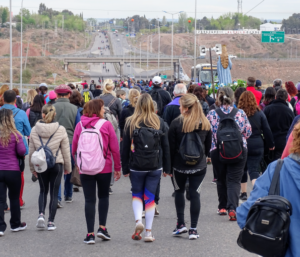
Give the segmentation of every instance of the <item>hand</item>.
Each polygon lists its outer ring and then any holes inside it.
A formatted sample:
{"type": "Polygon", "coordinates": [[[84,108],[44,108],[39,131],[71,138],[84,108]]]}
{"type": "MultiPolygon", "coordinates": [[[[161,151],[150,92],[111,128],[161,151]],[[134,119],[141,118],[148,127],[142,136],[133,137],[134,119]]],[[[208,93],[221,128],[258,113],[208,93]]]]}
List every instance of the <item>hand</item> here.
{"type": "Polygon", "coordinates": [[[210,163],[211,162],[211,158],[207,157],[207,163],[210,163]]]}
{"type": "Polygon", "coordinates": [[[37,172],[34,171],[32,174],[37,178],[38,178],[37,172]]]}
{"type": "Polygon", "coordinates": [[[114,180],[117,181],[120,179],[121,175],[121,171],[115,171],[114,174],[114,180]]]}
{"type": "Polygon", "coordinates": [[[64,175],[70,174],[70,171],[69,173],[66,169],[64,172],[64,175]]]}
{"type": "Polygon", "coordinates": [[[123,138],[120,138],[120,142],[124,141],[123,140],[123,138]]]}
{"type": "Polygon", "coordinates": [[[163,175],[163,177],[167,177],[168,176],[172,177],[172,174],[168,174],[164,172],[163,175]]]}
{"type": "Polygon", "coordinates": [[[125,175],[123,176],[125,177],[129,177],[130,175],[130,173],[129,173],[125,175]]]}
{"type": "Polygon", "coordinates": [[[273,151],[275,149],[275,145],[273,148],[269,148],[269,150],[273,151]]]}

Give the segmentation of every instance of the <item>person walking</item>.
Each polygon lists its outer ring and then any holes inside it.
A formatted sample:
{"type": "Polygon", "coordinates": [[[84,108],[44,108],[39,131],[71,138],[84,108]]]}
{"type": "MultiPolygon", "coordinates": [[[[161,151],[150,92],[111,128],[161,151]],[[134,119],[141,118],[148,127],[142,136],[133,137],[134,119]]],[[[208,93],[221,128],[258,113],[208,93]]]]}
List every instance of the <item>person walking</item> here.
{"type": "Polygon", "coordinates": [[[99,202],[98,206],[99,218],[99,228],[96,236],[105,240],[110,240],[111,238],[106,227],[106,222],[108,213],[109,201],[109,190],[111,182],[112,164],[112,156],[114,160],[114,181],[120,180],[121,172],[120,154],[118,141],[112,124],[104,119],[104,103],[102,99],[94,99],[85,104],[83,114],[81,121],[76,127],[72,145],[72,155],[77,155],[77,164],[79,171],[85,199],[85,213],[88,233],[83,243],[90,244],[95,243],[95,235],[94,231],[96,196],[96,184],[98,189],[98,196],[99,202]],[[89,162],[92,158],[94,162],[89,162]]]}
{"type": "Polygon", "coordinates": [[[85,103],[93,99],[94,97],[93,98],[93,93],[89,90],[88,85],[89,84],[84,84],[84,87],[81,93],[81,94],[83,98],[85,103]]]}
{"type": "Polygon", "coordinates": [[[247,161],[245,167],[244,174],[241,181],[241,193],[240,200],[247,200],[247,186],[248,172],[253,186],[254,186],[255,182],[260,175],[260,166],[261,162],[264,158],[265,143],[268,149],[272,151],[275,145],[272,133],[269,126],[267,119],[263,112],[258,108],[254,94],[249,91],[245,91],[241,96],[239,100],[238,108],[243,110],[246,114],[250,123],[252,128],[252,132],[251,136],[247,140],[247,147],[248,151],[247,156],[247,161]]]}
{"type": "Polygon", "coordinates": [[[39,86],[39,92],[43,97],[44,95],[44,102],[46,105],[49,101],[50,100],[48,96],[50,96],[46,93],[48,92],[48,87],[46,83],[41,83],[39,86]]]}
{"type": "MultiPolygon", "coordinates": [[[[300,114],[300,83],[298,83],[297,86],[297,92],[293,97],[290,102],[290,103],[292,106],[294,110],[294,115],[296,116],[300,114]]],[[[288,84],[289,86],[293,82],[289,82],[290,83],[286,82],[286,88],[288,84]]]]}
{"type": "Polygon", "coordinates": [[[246,88],[240,87],[239,88],[238,87],[234,93],[234,98],[235,98],[234,102],[234,106],[237,107],[238,107],[239,101],[239,100],[241,96],[246,90],[246,88]]]}
{"type": "Polygon", "coordinates": [[[204,111],[205,117],[207,115],[209,111],[209,107],[208,103],[205,98],[204,95],[204,91],[202,87],[198,86],[196,86],[196,88],[194,90],[193,94],[196,95],[196,96],[200,102],[200,103],[202,107],[203,113],[204,111]]]}
{"type": "Polygon", "coordinates": [[[22,110],[26,112],[29,107],[30,109],[31,104],[32,105],[34,98],[37,94],[36,90],[32,89],[29,89],[27,92],[27,96],[26,101],[27,102],[23,103],[22,110]]]}
{"type": "Polygon", "coordinates": [[[18,160],[18,156],[24,156],[26,152],[26,148],[22,139],[22,135],[16,128],[14,121],[13,115],[13,111],[5,108],[0,108],[0,156],[7,158],[0,158],[0,237],[4,236],[4,233],[7,227],[4,217],[4,213],[6,202],[6,192],[8,187],[9,193],[11,217],[10,221],[11,231],[16,232],[27,229],[27,226],[25,222],[21,222],[20,198],[21,180],[21,172],[18,160]]]}
{"type": "Polygon", "coordinates": [[[99,85],[97,85],[96,88],[93,93],[94,98],[95,98],[101,95],[102,93],[101,86],[99,85]]]}
{"type": "Polygon", "coordinates": [[[38,178],[40,187],[40,192],[38,200],[39,210],[39,216],[36,225],[36,227],[41,229],[46,228],[45,221],[45,212],[47,201],[47,197],[50,188],[49,216],[48,218],[47,229],[48,231],[52,231],[56,229],[54,221],[58,204],[58,193],[62,176],[64,174],[68,174],[72,172],[71,163],[70,149],[68,137],[66,130],[63,126],[60,126],[58,122],[53,122],[56,114],[56,110],[54,106],[50,104],[45,104],[42,109],[42,119],[38,121],[31,131],[29,147],[29,163],[30,169],[33,175],[38,178]],[[43,146],[48,147],[55,158],[55,164],[52,168],[47,167],[47,161],[45,166],[41,165],[34,155],[35,151],[38,151],[43,146]]]}
{"type": "Polygon", "coordinates": [[[262,97],[262,92],[259,91],[255,89],[256,83],[256,79],[253,77],[248,77],[247,81],[247,85],[246,90],[252,92],[254,95],[256,99],[257,105],[259,105],[261,101],[262,97]]]}
{"type": "MultiPolygon", "coordinates": [[[[72,91],[69,86],[65,85],[60,85],[55,88],[55,93],[57,94],[57,98],[56,102],[54,106],[56,110],[56,115],[54,121],[57,122],[66,129],[69,141],[70,149],[70,153],[71,153],[73,137],[75,128],[77,124],[80,120],[80,116],[78,114],[78,108],[72,104],[71,104],[69,99],[72,93],[72,91]]],[[[66,203],[71,203],[73,200],[72,195],[73,197],[73,184],[70,183],[71,173],[64,175],[64,195],[66,203]]],[[[61,203],[62,199],[61,194],[61,186],[58,193],[58,208],[63,207],[61,203]]],[[[73,156],[71,156],[72,171],[75,165],[73,156]]]]}
{"type": "Polygon", "coordinates": [[[31,128],[33,128],[38,120],[42,119],[42,108],[44,105],[44,97],[41,95],[36,95],[31,106],[27,109],[26,113],[28,117],[31,128]]]}
{"type": "Polygon", "coordinates": [[[247,140],[251,135],[251,126],[246,114],[242,109],[233,108],[234,94],[230,87],[222,87],[219,91],[218,101],[221,107],[210,111],[207,117],[211,125],[213,136],[212,135],[211,155],[212,163],[217,173],[217,188],[219,201],[218,212],[219,215],[229,215],[229,221],[236,221],[236,208],[238,207],[240,191],[241,187],[240,183],[244,172],[244,168],[247,158],[247,140]],[[230,137],[226,138],[226,142],[220,140],[223,134],[227,137],[228,134],[225,129],[229,129],[230,133],[230,137]],[[225,150],[230,147],[230,152],[225,150]]]}
{"type": "Polygon", "coordinates": [[[268,87],[265,92],[264,97],[264,98],[261,104],[259,104],[260,109],[261,109],[263,112],[267,105],[268,106],[274,99],[275,101],[276,92],[274,88],[272,87],[268,87]]]}
{"type": "Polygon", "coordinates": [[[191,94],[186,94],[179,99],[181,116],[172,121],[168,134],[171,160],[171,168],[173,172],[173,176],[172,178],[175,191],[175,203],[177,215],[177,225],[173,233],[174,237],[180,235],[188,231],[185,224],[184,217],[185,202],[184,195],[187,179],[189,179],[189,193],[191,202],[190,206],[191,226],[189,230],[189,239],[196,239],[200,237],[197,231],[197,225],[200,212],[200,191],[202,183],[206,173],[206,158],[210,151],[212,136],[210,124],[202,110],[201,103],[195,95],[191,94]],[[194,162],[190,160],[183,159],[182,152],[185,156],[191,153],[197,157],[194,162]],[[194,145],[187,139],[191,137],[198,142],[194,145]],[[190,147],[190,151],[186,150],[190,147]]]}
{"type": "Polygon", "coordinates": [[[146,225],[145,242],[153,242],[155,239],[151,232],[155,209],[155,194],[162,172],[166,176],[171,173],[170,160],[170,153],[167,135],[168,129],[163,120],[155,114],[153,102],[149,94],[142,94],[139,98],[135,107],[134,114],[127,118],[123,138],[122,161],[122,165],[123,175],[130,178],[132,186],[132,205],[136,223],[135,230],[132,236],[132,240],[142,240],[141,234],[144,230],[144,226],[142,222],[143,204],[145,200],[145,217],[146,225]]]}

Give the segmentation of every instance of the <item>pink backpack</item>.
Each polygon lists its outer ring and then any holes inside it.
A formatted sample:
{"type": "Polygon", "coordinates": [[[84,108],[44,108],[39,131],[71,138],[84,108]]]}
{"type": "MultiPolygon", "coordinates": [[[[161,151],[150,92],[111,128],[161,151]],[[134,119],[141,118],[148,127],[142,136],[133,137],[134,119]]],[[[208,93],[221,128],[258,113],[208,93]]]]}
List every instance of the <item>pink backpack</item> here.
{"type": "Polygon", "coordinates": [[[294,107],[295,110],[297,115],[299,115],[300,113],[300,101],[299,101],[297,96],[294,97],[296,101],[294,107]]]}
{"type": "Polygon", "coordinates": [[[91,175],[95,175],[101,172],[104,168],[106,160],[104,156],[103,149],[103,140],[100,131],[101,128],[106,121],[105,119],[101,119],[95,124],[94,128],[85,128],[82,126],[82,122],[80,122],[82,129],[79,139],[78,143],[77,156],[77,164],[79,168],[81,174],[91,175]]]}

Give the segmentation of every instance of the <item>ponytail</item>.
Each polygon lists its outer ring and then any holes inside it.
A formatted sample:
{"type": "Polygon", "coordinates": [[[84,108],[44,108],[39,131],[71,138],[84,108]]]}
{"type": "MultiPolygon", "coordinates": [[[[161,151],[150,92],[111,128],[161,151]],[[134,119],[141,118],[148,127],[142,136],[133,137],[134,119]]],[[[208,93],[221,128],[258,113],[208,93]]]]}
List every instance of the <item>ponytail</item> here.
{"type": "Polygon", "coordinates": [[[42,113],[45,114],[45,118],[44,116],[43,120],[45,123],[49,123],[53,122],[54,118],[55,118],[56,110],[54,106],[50,104],[45,104],[47,105],[44,105],[42,109],[42,113]]]}

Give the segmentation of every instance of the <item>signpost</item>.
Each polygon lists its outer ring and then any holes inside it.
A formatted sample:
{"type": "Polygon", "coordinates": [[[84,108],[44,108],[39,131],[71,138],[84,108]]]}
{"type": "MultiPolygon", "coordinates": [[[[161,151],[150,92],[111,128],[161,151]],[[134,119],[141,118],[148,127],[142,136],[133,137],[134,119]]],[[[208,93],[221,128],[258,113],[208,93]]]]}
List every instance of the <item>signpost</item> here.
{"type": "Polygon", "coordinates": [[[52,75],[54,79],[54,86],[55,84],[57,74],[55,73],[52,74],[52,75]]]}
{"type": "Polygon", "coordinates": [[[167,79],[167,75],[161,75],[161,77],[160,75],[161,79],[167,79]]]}
{"type": "Polygon", "coordinates": [[[285,41],[285,32],[283,31],[262,31],[262,35],[261,40],[262,43],[284,43],[285,41]]]}

